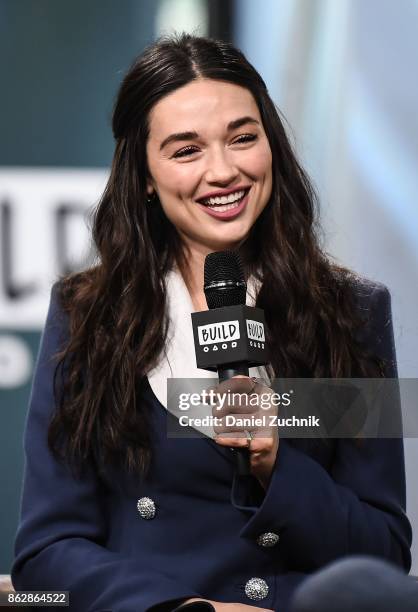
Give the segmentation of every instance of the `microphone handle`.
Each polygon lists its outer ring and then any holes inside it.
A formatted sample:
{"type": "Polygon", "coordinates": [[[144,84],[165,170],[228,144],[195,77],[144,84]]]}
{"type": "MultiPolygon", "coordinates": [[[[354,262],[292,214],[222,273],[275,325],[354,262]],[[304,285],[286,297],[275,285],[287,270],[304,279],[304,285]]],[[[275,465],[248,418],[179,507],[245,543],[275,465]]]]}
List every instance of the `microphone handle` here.
{"type": "MultiPolygon", "coordinates": [[[[238,363],[227,364],[218,367],[218,372],[219,382],[223,382],[230,379],[234,376],[241,375],[249,376],[249,369],[246,362],[236,362],[238,363]]],[[[231,448],[235,453],[236,466],[238,475],[243,476],[248,476],[251,474],[250,467],[250,457],[248,449],[237,448],[239,449],[231,448]]]]}
{"type": "Polygon", "coordinates": [[[248,366],[246,362],[235,362],[237,363],[226,364],[223,366],[218,366],[217,370],[218,374],[219,382],[223,382],[230,379],[235,376],[240,375],[249,376],[249,370],[248,366]]]}

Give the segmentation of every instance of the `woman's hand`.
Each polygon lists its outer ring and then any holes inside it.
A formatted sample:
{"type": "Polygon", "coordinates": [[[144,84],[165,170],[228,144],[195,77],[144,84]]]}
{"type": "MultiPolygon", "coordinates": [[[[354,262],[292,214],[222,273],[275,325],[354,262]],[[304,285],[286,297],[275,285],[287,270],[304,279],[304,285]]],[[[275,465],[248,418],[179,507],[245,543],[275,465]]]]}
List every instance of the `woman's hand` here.
{"type": "Polygon", "coordinates": [[[251,611],[264,612],[274,612],[273,610],[261,608],[240,603],[228,603],[220,602],[199,598],[192,598],[184,602],[184,604],[194,602],[204,601],[210,603],[214,607],[216,612],[247,612],[251,611]]]}
{"type": "Polygon", "coordinates": [[[215,426],[214,430],[218,434],[215,440],[219,445],[238,448],[249,448],[251,473],[257,478],[265,490],[268,486],[279,447],[279,438],[276,420],[279,408],[271,402],[271,396],[274,392],[271,388],[255,379],[240,375],[219,384],[214,391],[225,401],[213,408],[212,414],[217,417],[220,424],[215,426]],[[247,432],[251,433],[251,441],[247,432]]]}

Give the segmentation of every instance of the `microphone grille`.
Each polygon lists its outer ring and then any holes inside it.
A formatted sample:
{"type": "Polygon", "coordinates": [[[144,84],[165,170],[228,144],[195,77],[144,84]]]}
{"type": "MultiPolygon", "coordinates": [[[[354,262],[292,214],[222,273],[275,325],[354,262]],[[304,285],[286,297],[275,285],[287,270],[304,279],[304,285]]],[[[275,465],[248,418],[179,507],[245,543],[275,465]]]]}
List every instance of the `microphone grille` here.
{"type": "Polygon", "coordinates": [[[242,304],[245,304],[246,298],[246,286],[243,267],[241,260],[237,252],[231,251],[222,251],[208,254],[205,259],[204,276],[204,291],[209,309],[242,304]]]}

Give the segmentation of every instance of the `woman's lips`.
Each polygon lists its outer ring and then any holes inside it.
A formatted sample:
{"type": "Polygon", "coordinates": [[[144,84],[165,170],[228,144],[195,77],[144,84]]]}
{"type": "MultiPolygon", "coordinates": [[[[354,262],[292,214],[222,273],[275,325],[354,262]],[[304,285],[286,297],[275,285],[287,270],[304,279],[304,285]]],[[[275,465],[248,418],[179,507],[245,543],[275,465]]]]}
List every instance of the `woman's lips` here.
{"type": "Polygon", "coordinates": [[[234,218],[238,216],[245,208],[248,202],[248,197],[250,190],[248,190],[243,197],[239,202],[238,206],[222,212],[218,210],[216,206],[210,206],[199,204],[200,207],[209,215],[216,218],[224,220],[229,220],[234,218]]]}

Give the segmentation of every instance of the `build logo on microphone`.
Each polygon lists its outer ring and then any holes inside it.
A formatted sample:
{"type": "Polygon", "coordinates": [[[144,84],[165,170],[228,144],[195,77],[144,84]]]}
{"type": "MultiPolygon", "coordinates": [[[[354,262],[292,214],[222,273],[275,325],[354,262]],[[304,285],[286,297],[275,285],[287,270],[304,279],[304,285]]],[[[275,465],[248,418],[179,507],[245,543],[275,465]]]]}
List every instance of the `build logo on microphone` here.
{"type": "Polygon", "coordinates": [[[225,350],[229,347],[232,348],[236,348],[237,342],[240,338],[239,320],[229,321],[219,322],[198,326],[198,333],[199,345],[204,346],[203,350],[207,353],[210,349],[216,351],[220,348],[225,350]],[[213,345],[210,347],[207,345],[213,345]]]}
{"type": "Polygon", "coordinates": [[[247,336],[250,342],[250,346],[255,346],[264,349],[265,335],[264,328],[264,324],[260,322],[246,319],[247,332],[247,336]]]}
{"type": "MultiPolygon", "coordinates": [[[[221,350],[225,350],[229,348],[237,348],[237,342],[241,339],[239,320],[226,321],[197,326],[199,345],[204,347],[204,352],[221,350]]],[[[251,320],[246,320],[247,336],[250,346],[257,346],[260,348],[264,348],[265,337],[263,324],[259,322],[251,320]]]]}

